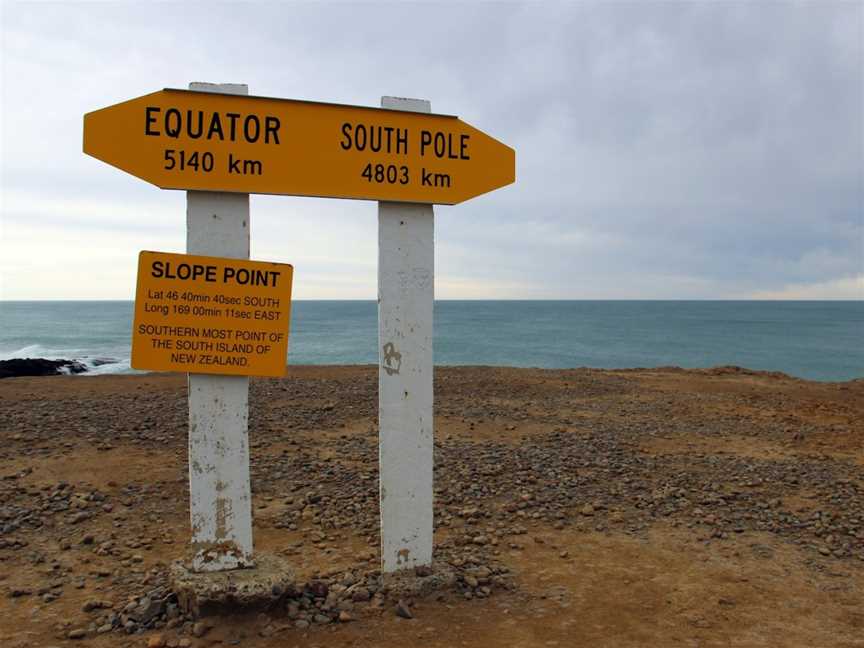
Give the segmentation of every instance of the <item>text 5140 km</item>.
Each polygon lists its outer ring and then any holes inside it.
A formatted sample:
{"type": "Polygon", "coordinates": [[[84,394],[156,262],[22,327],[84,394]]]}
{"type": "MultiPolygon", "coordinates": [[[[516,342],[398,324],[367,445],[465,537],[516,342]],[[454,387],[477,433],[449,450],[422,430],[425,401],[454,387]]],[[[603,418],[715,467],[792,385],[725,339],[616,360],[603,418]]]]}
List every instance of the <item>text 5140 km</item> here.
{"type": "Polygon", "coordinates": [[[263,175],[263,163],[259,160],[241,158],[229,153],[228,157],[219,162],[219,157],[210,151],[202,152],[179,149],[165,149],[164,154],[164,169],[170,171],[190,171],[204,173],[212,172],[220,164],[226,169],[229,174],[246,175],[263,175]]]}

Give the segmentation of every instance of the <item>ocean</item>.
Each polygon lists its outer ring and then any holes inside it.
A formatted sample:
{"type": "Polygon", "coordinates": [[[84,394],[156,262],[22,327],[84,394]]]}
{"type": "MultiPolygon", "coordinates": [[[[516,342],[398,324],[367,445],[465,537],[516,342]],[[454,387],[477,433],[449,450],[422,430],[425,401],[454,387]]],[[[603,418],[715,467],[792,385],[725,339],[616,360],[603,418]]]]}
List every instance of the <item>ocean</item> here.
{"type": "MultiPolygon", "coordinates": [[[[864,301],[845,302],[741,301],[438,301],[435,305],[435,363],[441,365],[495,365],[550,368],[594,367],[599,368],[657,367],[675,365],[688,368],[733,365],[762,370],[781,371],[797,377],[826,381],[840,381],[864,377],[864,301]]],[[[80,360],[93,369],[86,374],[128,373],[133,302],[88,301],[22,302],[0,301],[0,359],[23,357],[80,360]],[[111,364],[99,364],[99,359],[111,359],[111,364]]],[[[288,357],[291,364],[377,364],[377,309],[375,301],[295,301],[293,305],[288,357]]]]}

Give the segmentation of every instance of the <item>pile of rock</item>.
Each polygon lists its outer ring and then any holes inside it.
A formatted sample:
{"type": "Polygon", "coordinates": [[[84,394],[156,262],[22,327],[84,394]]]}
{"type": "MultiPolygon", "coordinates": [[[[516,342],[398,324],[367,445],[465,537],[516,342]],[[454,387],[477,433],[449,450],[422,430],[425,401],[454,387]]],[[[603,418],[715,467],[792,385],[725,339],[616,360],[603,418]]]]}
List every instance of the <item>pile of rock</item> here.
{"type": "MultiPolygon", "coordinates": [[[[416,601],[430,597],[444,598],[456,596],[466,599],[489,597],[495,590],[512,589],[516,586],[508,568],[501,564],[489,562],[469,553],[459,552],[452,547],[436,557],[435,568],[419,567],[415,571],[383,577],[378,569],[357,568],[329,573],[303,583],[283,588],[274,586],[270,592],[268,605],[258,608],[259,634],[264,637],[288,630],[303,630],[331,624],[349,623],[362,618],[388,613],[404,618],[413,618],[416,601]]],[[[185,613],[176,593],[167,584],[129,598],[125,604],[116,604],[100,599],[89,600],[82,608],[90,617],[65,631],[65,637],[75,639],[110,632],[139,635],[154,630],[160,633],[151,637],[154,646],[188,646],[184,639],[204,636],[213,627],[207,620],[185,613]]],[[[249,613],[249,609],[237,606],[233,613],[249,613]]]]}

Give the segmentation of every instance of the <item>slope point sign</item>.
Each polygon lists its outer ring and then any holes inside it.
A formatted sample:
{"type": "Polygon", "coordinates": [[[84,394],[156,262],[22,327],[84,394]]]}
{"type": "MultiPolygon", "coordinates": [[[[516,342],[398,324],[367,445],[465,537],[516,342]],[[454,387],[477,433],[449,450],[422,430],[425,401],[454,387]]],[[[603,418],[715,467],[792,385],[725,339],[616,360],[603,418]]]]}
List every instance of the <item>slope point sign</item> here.
{"type": "Polygon", "coordinates": [[[454,204],[515,182],[515,150],[452,116],[292,100],[166,89],[86,114],[84,118],[84,152],[164,189],[175,189],[329,197],[424,203],[454,204]]]}
{"type": "Polygon", "coordinates": [[[286,369],[293,270],[292,265],[215,257],[142,251],[139,258],[132,341],[131,366],[136,369],[233,375],[283,377],[286,369]]]}

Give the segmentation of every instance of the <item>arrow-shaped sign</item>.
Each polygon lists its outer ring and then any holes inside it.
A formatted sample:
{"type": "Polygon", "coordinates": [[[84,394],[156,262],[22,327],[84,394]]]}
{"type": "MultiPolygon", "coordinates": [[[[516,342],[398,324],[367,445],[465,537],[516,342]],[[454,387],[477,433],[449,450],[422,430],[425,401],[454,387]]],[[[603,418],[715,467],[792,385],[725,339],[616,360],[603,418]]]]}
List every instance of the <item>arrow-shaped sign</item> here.
{"type": "Polygon", "coordinates": [[[314,196],[427,203],[454,204],[515,182],[515,151],[455,117],[325,103],[167,89],[86,114],[84,118],[84,152],[162,188],[173,189],[314,196]]]}

